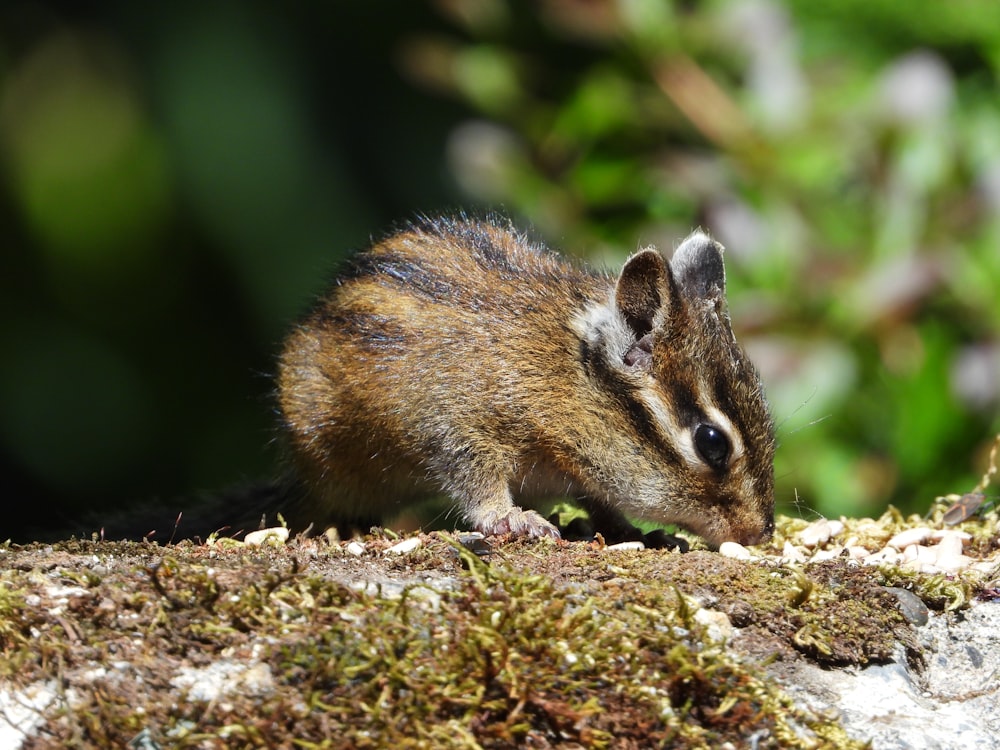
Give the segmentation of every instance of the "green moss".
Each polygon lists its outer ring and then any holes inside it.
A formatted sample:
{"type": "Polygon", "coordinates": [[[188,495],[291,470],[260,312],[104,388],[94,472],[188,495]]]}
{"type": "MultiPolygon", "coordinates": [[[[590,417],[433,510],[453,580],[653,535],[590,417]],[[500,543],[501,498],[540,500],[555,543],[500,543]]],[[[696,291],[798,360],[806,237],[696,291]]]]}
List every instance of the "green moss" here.
{"type": "Polygon", "coordinates": [[[831,722],[796,710],[774,685],[730,655],[722,645],[709,642],[693,620],[688,602],[675,591],[639,590],[628,600],[608,600],[557,588],[545,577],[489,567],[463,552],[469,570],[453,590],[441,593],[414,586],[398,599],[375,598],[341,588],[331,590],[311,580],[302,594],[312,603],[322,591],[327,605],[300,610],[316,639],[290,639],[280,648],[276,668],[309,691],[312,717],[352,745],[377,747],[398,744],[505,746],[515,743],[564,741],[597,748],[626,740],[686,747],[712,747],[759,731],[763,747],[811,747],[795,727],[809,727],[813,743],[831,735],[843,740],[831,722]]]}
{"type": "Polygon", "coordinates": [[[852,747],[836,720],[797,709],[753,657],[805,658],[824,666],[859,665],[891,659],[899,643],[915,650],[914,635],[884,585],[902,585],[944,608],[953,608],[975,593],[962,581],[831,562],[798,566],[744,563],[705,550],[688,553],[611,551],[596,543],[518,541],[495,545],[491,554],[481,559],[445,535],[423,535],[420,549],[403,557],[383,553],[395,541],[383,535],[368,537],[360,558],[323,539],[296,540],[283,547],[75,543],[17,551],[17,566],[0,575],[0,641],[16,682],[59,674],[74,687],[75,702],[51,711],[46,730],[61,741],[79,739],[97,746],[121,746],[144,729],[171,746],[497,747],[531,745],[714,747],[755,737],[758,747],[852,747]],[[266,690],[233,688],[212,699],[189,697],[171,682],[180,671],[221,663],[263,668],[270,677],[266,690]],[[698,613],[702,607],[726,613],[741,633],[735,649],[710,639],[698,613]],[[73,585],[74,595],[61,604],[46,599],[52,581],[73,585]],[[39,597],[41,605],[25,608],[26,597],[39,597]],[[107,665],[129,663],[127,673],[107,665]]]}
{"type": "MultiPolygon", "coordinates": [[[[14,579],[10,572],[5,572],[0,579],[0,652],[8,659],[30,640],[30,627],[23,615],[28,611],[25,593],[14,579]]],[[[7,663],[8,669],[4,669],[5,676],[16,669],[13,664],[7,663]]]]}
{"type": "Polygon", "coordinates": [[[981,578],[968,575],[922,574],[896,566],[878,566],[878,572],[883,585],[902,588],[912,591],[931,609],[942,611],[954,611],[968,607],[981,583],[981,578]]]}
{"type": "Polygon", "coordinates": [[[8,570],[0,572],[0,663],[0,679],[30,679],[49,664],[58,663],[70,645],[68,639],[73,633],[67,633],[67,626],[64,619],[46,617],[44,613],[39,611],[31,593],[34,587],[31,582],[19,577],[17,571],[8,570]]]}

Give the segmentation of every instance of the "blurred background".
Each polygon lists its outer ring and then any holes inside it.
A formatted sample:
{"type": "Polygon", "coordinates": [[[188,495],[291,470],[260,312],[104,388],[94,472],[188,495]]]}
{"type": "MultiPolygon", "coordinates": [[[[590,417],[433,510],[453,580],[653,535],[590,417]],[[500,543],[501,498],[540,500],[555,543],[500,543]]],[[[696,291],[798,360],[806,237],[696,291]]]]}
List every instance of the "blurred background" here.
{"type": "Polygon", "coordinates": [[[554,246],[611,266],[645,243],[671,248],[695,225],[706,227],[727,246],[730,307],[738,335],[760,366],[779,426],[778,499],[780,509],[800,516],[879,515],[889,503],[921,513],[938,494],[969,491],[982,473],[1000,417],[1000,20],[993,0],[899,3],[892,0],[739,0],[706,2],[655,0],[270,2],[8,2],[0,11],[0,539],[29,537],[90,512],[109,512],[137,501],[162,501],[275,474],[276,453],[270,378],[282,335],[348,252],[415,213],[499,207],[554,246]]]}

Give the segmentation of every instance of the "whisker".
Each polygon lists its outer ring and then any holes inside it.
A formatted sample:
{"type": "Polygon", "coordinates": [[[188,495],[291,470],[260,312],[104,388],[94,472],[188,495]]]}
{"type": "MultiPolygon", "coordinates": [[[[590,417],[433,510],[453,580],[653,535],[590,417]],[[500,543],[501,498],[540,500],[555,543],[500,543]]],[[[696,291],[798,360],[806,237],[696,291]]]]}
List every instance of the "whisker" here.
{"type": "Polygon", "coordinates": [[[785,434],[793,435],[804,429],[814,426],[832,417],[832,414],[827,414],[803,425],[785,434]]]}
{"type": "Polygon", "coordinates": [[[808,518],[807,513],[811,515],[815,518],[824,518],[823,514],[812,508],[801,500],[797,488],[794,488],[794,500],[792,505],[796,510],[800,519],[805,520],[808,518]]]}
{"type": "Polygon", "coordinates": [[[782,429],[786,422],[804,408],[815,396],[819,388],[814,386],[813,390],[807,398],[789,414],[783,419],[775,425],[777,431],[782,429]]]}

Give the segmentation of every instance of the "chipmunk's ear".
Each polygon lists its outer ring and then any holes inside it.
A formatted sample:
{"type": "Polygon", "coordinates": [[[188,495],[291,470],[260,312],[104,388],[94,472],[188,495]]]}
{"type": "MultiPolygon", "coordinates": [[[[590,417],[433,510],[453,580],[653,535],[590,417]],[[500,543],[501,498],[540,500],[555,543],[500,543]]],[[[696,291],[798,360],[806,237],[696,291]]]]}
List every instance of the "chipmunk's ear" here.
{"type": "Polygon", "coordinates": [[[723,259],[723,246],[701,231],[695,231],[676,250],[670,262],[670,269],[674,280],[684,299],[721,300],[725,294],[725,273],[723,259]]]}
{"type": "Polygon", "coordinates": [[[670,283],[667,263],[661,254],[653,248],[647,248],[630,257],[624,266],[617,282],[615,292],[615,305],[636,338],[640,339],[649,334],[656,324],[658,315],[668,303],[670,283]]]}

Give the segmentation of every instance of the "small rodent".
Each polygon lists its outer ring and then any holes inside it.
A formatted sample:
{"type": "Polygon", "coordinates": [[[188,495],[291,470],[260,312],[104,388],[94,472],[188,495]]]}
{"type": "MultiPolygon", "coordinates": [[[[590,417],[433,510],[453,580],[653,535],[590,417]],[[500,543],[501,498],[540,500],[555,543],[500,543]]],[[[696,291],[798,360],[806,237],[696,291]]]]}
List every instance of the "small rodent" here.
{"type": "Polygon", "coordinates": [[[597,530],[613,536],[630,527],[625,515],[695,531],[714,547],[727,540],[753,545],[769,538],[773,529],[773,424],[757,372],[735,339],[726,308],[722,247],[701,231],[688,236],[669,260],[652,247],[631,255],[617,276],[591,271],[531,242],[502,219],[475,220],[461,217],[418,220],[352,257],[326,293],[287,338],[279,364],[278,401],[296,469],[308,487],[314,520],[376,519],[419,499],[446,494],[471,526],[487,535],[559,536],[558,530],[538,513],[519,506],[541,498],[570,497],[588,509],[597,530]]]}

